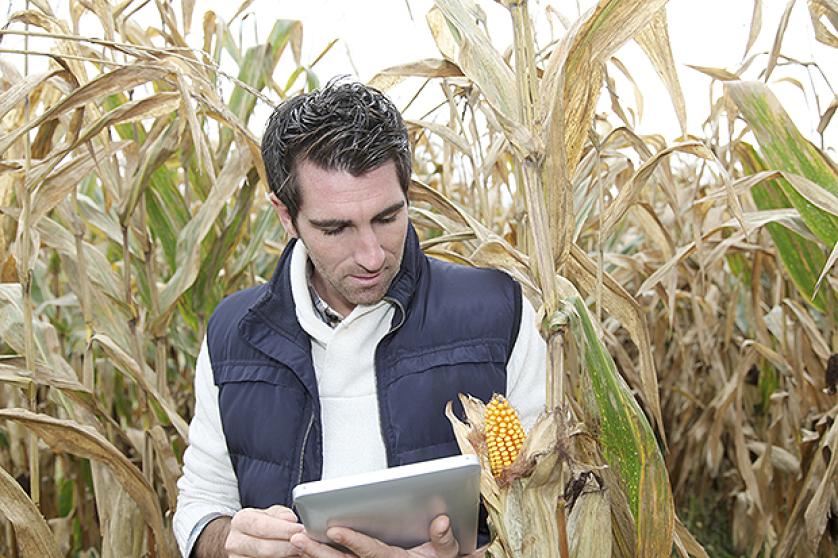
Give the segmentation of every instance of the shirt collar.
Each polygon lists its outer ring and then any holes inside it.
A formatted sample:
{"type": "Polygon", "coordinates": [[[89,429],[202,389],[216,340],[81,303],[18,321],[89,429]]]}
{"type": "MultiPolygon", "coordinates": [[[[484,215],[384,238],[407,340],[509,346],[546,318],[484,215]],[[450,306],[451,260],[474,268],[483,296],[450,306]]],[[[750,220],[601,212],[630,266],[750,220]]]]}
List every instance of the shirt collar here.
{"type": "Polygon", "coordinates": [[[312,281],[313,273],[313,265],[309,259],[306,264],[306,276],[308,289],[313,305],[315,313],[325,324],[334,329],[345,317],[335,310],[324,300],[320,297],[315,288],[312,281]]]}

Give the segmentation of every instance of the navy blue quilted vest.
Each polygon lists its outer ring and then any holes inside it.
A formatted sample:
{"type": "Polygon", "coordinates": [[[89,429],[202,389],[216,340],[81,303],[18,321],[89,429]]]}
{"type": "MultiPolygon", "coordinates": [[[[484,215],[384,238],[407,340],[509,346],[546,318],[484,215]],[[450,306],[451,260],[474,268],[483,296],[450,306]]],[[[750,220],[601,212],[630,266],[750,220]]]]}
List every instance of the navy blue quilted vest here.
{"type": "MultiPolygon", "coordinates": [[[[494,393],[506,392],[506,365],[518,333],[521,313],[521,287],[501,271],[471,268],[430,259],[422,254],[413,227],[409,227],[402,266],[385,297],[397,306],[391,329],[376,349],[375,358],[379,411],[388,467],[458,454],[459,450],[443,409],[448,401],[456,401],[455,409],[461,415],[457,393],[468,393],[485,401],[494,393]]],[[[265,508],[278,503],[290,507],[292,487],[301,482],[320,479],[322,468],[322,434],[319,399],[310,350],[310,340],[296,319],[290,284],[291,241],[283,253],[271,282],[239,292],[223,299],[208,323],[208,346],[215,382],[219,389],[221,419],[243,507],[265,508]]]]}

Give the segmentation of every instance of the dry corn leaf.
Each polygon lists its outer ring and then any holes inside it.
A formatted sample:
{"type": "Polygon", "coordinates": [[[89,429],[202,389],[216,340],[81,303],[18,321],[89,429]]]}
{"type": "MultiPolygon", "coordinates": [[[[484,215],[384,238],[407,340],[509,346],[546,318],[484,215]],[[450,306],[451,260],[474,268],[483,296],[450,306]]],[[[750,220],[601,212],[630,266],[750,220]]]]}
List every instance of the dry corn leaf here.
{"type": "Polygon", "coordinates": [[[636,35],[635,39],[649,58],[658,74],[662,78],[672,100],[683,137],[687,135],[687,112],[683,94],[676,70],[676,66],[672,54],[668,31],[668,22],[665,7],[662,7],[654,16],[647,26],[636,35]]]}
{"type": "Polygon", "coordinates": [[[4,152],[24,134],[46,122],[90,103],[101,103],[102,99],[110,95],[124,92],[151,81],[161,80],[170,75],[171,71],[165,67],[142,64],[128,65],[101,75],[74,91],[57,104],[51,107],[31,122],[0,139],[0,153],[4,152]]]}
{"type": "Polygon", "coordinates": [[[755,440],[746,441],[746,446],[748,450],[756,454],[758,458],[766,454],[770,450],[771,463],[774,468],[784,473],[792,475],[796,477],[801,474],[801,468],[800,459],[784,448],[778,446],[755,440]]]}
{"type": "Polygon", "coordinates": [[[370,86],[383,91],[387,91],[408,77],[442,78],[449,77],[462,77],[463,73],[458,66],[449,60],[428,58],[411,63],[396,66],[384,69],[375,75],[369,82],[370,86]]]}
{"type": "Polygon", "coordinates": [[[823,281],[838,259],[838,242],[837,240],[816,283],[812,294],[812,298],[816,297],[823,281]]]}
{"type": "Polygon", "coordinates": [[[37,74],[33,74],[19,80],[14,80],[9,88],[0,95],[0,120],[14,108],[19,107],[26,97],[32,94],[34,90],[40,87],[52,77],[63,72],[60,68],[51,71],[37,74]]]}
{"type": "Polygon", "coordinates": [[[823,135],[826,129],[835,113],[838,108],[838,96],[836,96],[829,105],[824,111],[819,122],[817,130],[819,134],[823,135]]]}
{"type": "MultiPolygon", "coordinates": [[[[129,142],[113,142],[107,146],[98,145],[92,150],[73,156],[69,162],[54,170],[46,177],[33,194],[31,225],[36,224],[72,192],[77,189],[79,184],[96,169],[97,162],[110,155],[118,152],[127,147],[129,142]]],[[[33,169],[33,173],[39,172],[33,169]]]]}
{"type": "Polygon", "coordinates": [[[622,61],[615,56],[611,56],[610,60],[624,76],[628,79],[632,86],[634,95],[638,121],[643,119],[644,110],[643,95],[636,81],[622,61]]]}
{"type": "Polygon", "coordinates": [[[612,556],[611,517],[611,510],[607,492],[599,484],[593,475],[587,477],[582,490],[569,514],[567,525],[568,535],[570,542],[570,558],[608,557],[612,556]]]}
{"type": "MultiPolygon", "coordinates": [[[[549,57],[539,91],[542,98],[547,100],[538,119],[544,132],[544,152],[551,155],[545,159],[541,177],[542,184],[549,185],[544,191],[546,210],[549,220],[549,239],[554,251],[553,257],[561,266],[568,260],[574,221],[570,184],[581,155],[582,147],[591,126],[604,74],[604,64],[619,46],[634,36],[651,21],[655,13],[665,5],[665,0],[639,1],[614,1],[602,0],[594,10],[580,18],[549,57]]],[[[536,231],[536,236],[544,234],[536,231]]]]}
{"type": "Polygon", "coordinates": [[[740,79],[738,74],[729,71],[725,69],[692,65],[688,65],[686,66],[707,75],[716,80],[723,81],[736,81],[740,79]]]}
{"type": "MultiPolygon", "coordinates": [[[[65,366],[48,367],[36,362],[33,370],[27,369],[23,357],[13,357],[0,360],[0,382],[13,384],[24,389],[32,383],[56,389],[62,395],[54,397],[62,403],[63,407],[73,419],[95,428],[101,428],[101,424],[107,424],[119,439],[123,443],[130,447],[130,443],[117,422],[104,409],[91,390],[79,382],[74,371],[64,362],[65,366]]],[[[56,361],[60,357],[53,353],[52,360],[56,361]]]]}
{"type": "Polygon", "coordinates": [[[91,342],[98,342],[106,352],[114,360],[114,365],[119,367],[138,383],[151,398],[164,412],[183,440],[188,440],[188,426],[184,420],[177,412],[173,403],[156,389],[154,374],[144,362],[142,369],[132,357],[110,337],[102,333],[97,333],[91,338],[91,342]]]}
{"type": "Polygon", "coordinates": [[[683,558],[688,558],[688,556],[692,556],[696,558],[710,558],[703,547],[676,516],[674,539],[683,558]]]}
{"type": "Polygon", "coordinates": [[[832,426],[824,438],[814,459],[826,464],[822,477],[813,496],[807,506],[804,515],[806,530],[806,540],[810,549],[817,549],[826,528],[828,518],[832,511],[833,502],[836,498],[836,486],[838,482],[838,420],[834,420],[832,426]]]}
{"type": "Polygon", "coordinates": [[[406,119],[406,125],[423,128],[438,136],[459,150],[464,155],[470,158],[472,157],[472,150],[464,138],[449,127],[427,121],[406,119]]]}
{"type": "MultiPolygon", "coordinates": [[[[50,34],[56,35],[56,55],[54,60],[58,61],[70,71],[78,84],[87,82],[85,68],[83,62],[77,58],[81,55],[78,44],[72,40],[63,38],[70,33],[65,22],[57,19],[50,10],[42,10],[43,13],[32,10],[25,10],[11,15],[8,23],[19,22],[40,28],[50,34]],[[61,55],[69,55],[65,57],[61,55]]],[[[0,153],[4,152],[0,148],[0,153]]]]}
{"type": "Polygon", "coordinates": [[[609,236],[613,229],[628,210],[636,201],[641,190],[652,177],[656,169],[667,155],[677,152],[689,153],[705,159],[714,160],[713,154],[702,144],[698,142],[688,142],[671,146],[657,153],[645,162],[635,173],[629,183],[622,188],[617,197],[608,207],[603,218],[602,229],[603,236],[609,236]]]}
{"type": "Polygon", "coordinates": [[[155,535],[156,540],[161,543],[161,555],[166,556],[164,543],[172,536],[167,534],[162,521],[162,514],[154,491],[142,474],[122,453],[96,431],[72,421],[59,419],[22,409],[0,409],[0,417],[21,424],[37,434],[53,451],[67,453],[98,461],[106,465],[119,481],[123,489],[128,492],[141,508],[144,519],[155,535]]]}
{"type": "MultiPolygon", "coordinates": [[[[84,242],[84,248],[90,280],[98,286],[112,301],[122,301],[122,293],[119,279],[106,257],[94,245],[84,242]]],[[[43,217],[39,221],[37,226],[45,245],[72,259],[77,257],[76,247],[74,237],[67,229],[48,217],[43,217]]]]}
{"type": "Polygon", "coordinates": [[[12,524],[21,558],[59,558],[63,555],[59,550],[54,536],[41,513],[18,483],[4,468],[0,467],[0,510],[5,518],[12,524]]]}
{"type": "MultiPolygon", "coordinates": [[[[216,181],[216,174],[212,164],[212,157],[210,153],[207,139],[199,122],[194,107],[192,103],[190,91],[195,87],[187,83],[186,78],[182,72],[178,72],[176,76],[177,78],[177,86],[180,93],[180,116],[186,115],[185,121],[181,120],[184,126],[188,124],[198,163],[198,167],[203,171],[212,184],[216,181]]],[[[182,137],[183,133],[178,135],[182,137]]]]}
{"type": "Polygon", "coordinates": [[[786,558],[794,555],[798,548],[803,548],[814,555],[824,530],[827,514],[828,499],[826,493],[838,477],[834,474],[836,447],[838,443],[838,421],[834,421],[830,428],[821,438],[814,456],[805,476],[805,480],[799,490],[800,494],[795,500],[790,516],[785,524],[776,549],[776,557],[786,558]],[[831,452],[826,452],[823,448],[830,448],[831,452]],[[824,455],[829,455],[829,460],[825,459],[824,455]],[[830,467],[833,474],[829,477],[830,467]]]}
{"type": "Polygon", "coordinates": [[[830,23],[833,29],[838,29],[838,5],[836,5],[834,0],[809,0],[808,3],[811,21],[815,31],[815,36],[817,40],[826,45],[836,48],[838,48],[838,36],[821,20],[825,19],[830,23]]]}
{"type": "Polygon", "coordinates": [[[142,514],[137,504],[125,490],[121,487],[119,482],[110,471],[107,465],[94,461],[91,465],[91,473],[97,509],[103,510],[98,514],[98,525],[101,536],[101,541],[103,556],[130,556],[136,546],[142,543],[143,532],[146,528],[142,519],[142,514]]]}
{"type": "Polygon", "coordinates": [[[792,9],[797,0],[789,0],[782,15],[769,56],[766,66],[764,80],[767,82],[776,65],[784,37],[788,24],[792,9]]]}
{"type": "Polygon", "coordinates": [[[749,34],[745,49],[743,56],[743,60],[747,57],[761,30],[762,24],[762,0],[754,0],[754,6],[749,30],[749,34]]]}
{"type": "Polygon", "coordinates": [[[175,455],[165,430],[158,424],[153,427],[148,433],[153,443],[154,449],[155,460],[159,474],[163,481],[163,485],[165,489],[170,510],[175,510],[177,506],[177,497],[178,493],[177,484],[177,480],[182,476],[182,470],[175,455]]]}
{"type": "Polygon", "coordinates": [[[515,88],[515,80],[513,72],[492,45],[484,28],[479,27],[473,15],[480,10],[472,0],[435,0],[435,7],[445,18],[447,25],[443,30],[443,25],[435,24],[432,28],[432,32],[439,45],[441,39],[446,46],[443,55],[453,45],[452,59],[468,78],[478,86],[490,104],[506,121],[516,122],[520,113],[520,103],[515,88]],[[446,33],[451,39],[439,37],[446,33]]]}

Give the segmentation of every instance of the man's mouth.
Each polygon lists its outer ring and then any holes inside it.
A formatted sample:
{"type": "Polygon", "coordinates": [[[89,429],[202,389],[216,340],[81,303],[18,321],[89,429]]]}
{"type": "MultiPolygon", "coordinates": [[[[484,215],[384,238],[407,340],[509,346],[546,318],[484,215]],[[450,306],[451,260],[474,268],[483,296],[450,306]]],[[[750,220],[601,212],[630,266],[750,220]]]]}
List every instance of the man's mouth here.
{"type": "Polygon", "coordinates": [[[350,276],[355,280],[363,284],[369,284],[377,282],[382,275],[383,270],[378,271],[378,272],[370,274],[355,274],[350,276]]]}

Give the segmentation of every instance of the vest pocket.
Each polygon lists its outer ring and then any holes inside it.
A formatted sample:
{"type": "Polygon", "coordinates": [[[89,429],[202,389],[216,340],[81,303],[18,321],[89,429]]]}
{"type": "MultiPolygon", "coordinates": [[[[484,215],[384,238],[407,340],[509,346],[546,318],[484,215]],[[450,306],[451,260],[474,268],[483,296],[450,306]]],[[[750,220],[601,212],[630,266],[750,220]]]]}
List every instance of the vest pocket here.
{"type": "Polygon", "coordinates": [[[290,368],[274,363],[267,363],[263,361],[227,361],[218,364],[213,363],[215,383],[220,387],[227,384],[258,382],[300,390],[304,389],[298,378],[290,368]]]}
{"type": "Polygon", "coordinates": [[[226,441],[239,482],[242,498],[257,498],[259,484],[265,482],[282,487],[282,491],[268,490],[271,498],[284,496],[290,481],[288,470],[299,460],[296,451],[303,414],[308,398],[306,391],[291,370],[282,366],[269,366],[262,363],[239,363],[233,364],[228,363],[214,366],[215,380],[219,388],[219,408],[226,441]],[[252,482],[250,470],[259,472],[252,482]],[[253,487],[251,492],[245,485],[253,487]]]}
{"type": "Polygon", "coordinates": [[[388,385],[409,375],[430,372],[436,369],[448,369],[452,367],[456,368],[462,365],[475,366],[486,365],[485,372],[498,368],[505,369],[506,357],[506,344],[504,340],[469,340],[450,344],[424,348],[406,353],[402,352],[382,361],[382,369],[378,371],[379,379],[384,385],[388,385]]]}

